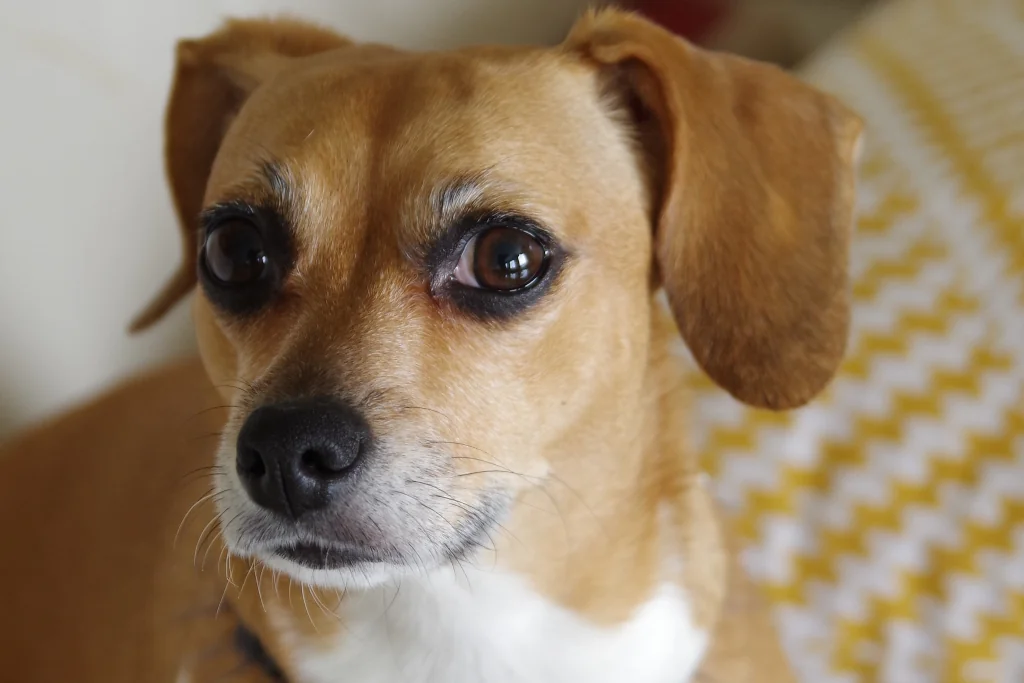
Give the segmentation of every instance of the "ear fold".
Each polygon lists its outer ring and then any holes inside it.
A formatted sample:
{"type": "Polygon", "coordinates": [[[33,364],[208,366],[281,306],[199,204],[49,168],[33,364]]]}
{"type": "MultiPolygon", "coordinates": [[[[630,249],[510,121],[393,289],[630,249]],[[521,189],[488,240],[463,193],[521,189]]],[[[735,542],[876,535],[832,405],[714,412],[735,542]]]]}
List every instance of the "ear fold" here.
{"type": "Polygon", "coordinates": [[[182,263],[157,296],[131,323],[131,332],[143,330],[156,322],[193,288],[196,282],[197,222],[213,162],[228,127],[251,92],[291,59],[345,46],[349,41],[328,30],[297,21],[279,20],[235,20],[227,22],[223,28],[203,39],[182,41],[177,45],[176,70],[166,111],[165,128],[165,154],[167,171],[182,234],[182,263]]]}
{"type": "Polygon", "coordinates": [[[635,15],[613,10],[587,14],[570,33],[566,46],[585,55],[605,69],[618,70],[617,78],[657,121],[655,156],[661,183],[655,242],[656,260],[676,322],[697,361],[711,378],[741,401],[777,410],[802,405],[830,381],[844,353],[849,323],[847,260],[854,199],[854,149],[863,129],[860,120],[836,101],[774,67],[727,55],[705,52],[635,15]]]}

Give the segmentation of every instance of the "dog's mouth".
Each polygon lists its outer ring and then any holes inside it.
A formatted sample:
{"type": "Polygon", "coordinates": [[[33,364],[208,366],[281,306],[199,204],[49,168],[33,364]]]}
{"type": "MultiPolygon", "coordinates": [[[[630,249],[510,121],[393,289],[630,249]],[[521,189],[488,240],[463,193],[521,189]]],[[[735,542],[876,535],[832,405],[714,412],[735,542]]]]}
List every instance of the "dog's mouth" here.
{"type": "Polygon", "coordinates": [[[277,547],[271,553],[276,556],[306,568],[320,570],[340,569],[366,563],[383,563],[387,561],[382,553],[369,549],[351,546],[339,546],[323,545],[314,543],[299,542],[277,547]]]}
{"type": "Polygon", "coordinates": [[[456,499],[445,495],[442,501],[427,499],[422,512],[405,503],[411,496],[396,498],[390,505],[360,506],[354,504],[344,511],[329,510],[298,520],[288,520],[255,509],[232,515],[224,531],[226,544],[235,554],[259,560],[272,569],[298,580],[328,585],[374,584],[412,572],[427,571],[464,560],[472,561],[478,553],[494,551],[495,528],[507,512],[510,498],[504,491],[483,490],[470,502],[453,502],[445,508],[442,504],[456,499]]]}
{"type": "MultiPolygon", "coordinates": [[[[414,562],[396,548],[370,546],[308,539],[288,541],[266,547],[256,553],[269,560],[282,560],[307,570],[342,570],[371,565],[396,567],[407,566],[422,566],[426,557],[433,556],[439,565],[468,558],[477,548],[489,548],[490,530],[497,523],[494,514],[481,514],[466,519],[459,529],[458,535],[447,539],[430,549],[422,548],[413,552],[414,562]]],[[[494,513],[501,508],[495,508],[489,512],[494,513]]]]}
{"type": "MultiPolygon", "coordinates": [[[[343,546],[310,542],[296,542],[274,547],[268,552],[271,556],[285,560],[304,568],[315,570],[337,570],[370,564],[399,566],[409,564],[400,556],[371,548],[355,546],[343,546]]],[[[463,536],[456,544],[444,548],[439,559],[445,562],[461,560],[478,548],[488,546],[481,539],[486,536],[487,527],[482,525],[470,534],[463,536]]]]}

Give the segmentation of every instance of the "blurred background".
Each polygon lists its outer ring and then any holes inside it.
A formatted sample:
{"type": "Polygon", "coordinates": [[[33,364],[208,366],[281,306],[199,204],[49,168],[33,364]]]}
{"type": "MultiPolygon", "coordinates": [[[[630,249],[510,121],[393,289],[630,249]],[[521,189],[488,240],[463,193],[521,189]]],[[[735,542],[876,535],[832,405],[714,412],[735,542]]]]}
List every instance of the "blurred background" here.
{"type": "MultiPolygon", "coordinates": [[[[286,12],[323,22],[358,39],[389,42],[415,49],[441,48],[476,42],[554,43],[562,37],[586,0],[125,0],[4,0],[0,36],[0,92],[4,103],[0,131],[0,184],[3,207],[0,219],[0,436],[91,393],[139,368],[194,349],[186,305],[178,307],[171,318],[137,339],[125,334],[127,321],[157,288],[178,260],[179,241],[164,178],[162,159],[162,110],[171,74],[174,41],[208,32],[225,16],[286,12]]],[[[791,65],[859,12],[864,0],[669,0],[645,3],[647,12],[690,37],[791,65]]]]}

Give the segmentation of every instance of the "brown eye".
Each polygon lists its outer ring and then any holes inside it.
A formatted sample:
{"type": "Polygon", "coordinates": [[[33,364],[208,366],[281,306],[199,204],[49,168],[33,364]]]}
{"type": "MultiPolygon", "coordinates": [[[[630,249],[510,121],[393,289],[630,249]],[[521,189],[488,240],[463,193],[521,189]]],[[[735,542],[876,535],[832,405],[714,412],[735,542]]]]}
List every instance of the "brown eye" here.
{"type": "Polygon", "coordinates": [[[548,251],[532,233],[516,228],[499,226],[487,229],[474,237],[465,247],[455,271],[455,279],[466,286],[497,291],[509,292],[531,286],[541,279],[545,272],[548,262],[548,251]]]}
{"type": "Polygon", "coordinates": [[[259,280],[268,264],[261,235],[253,224],[245,220],[233,219],[220,224],[209,232],[203,248],[203,256],[207,270],[214,280],[226,285],[246,285],[259,280]]]}

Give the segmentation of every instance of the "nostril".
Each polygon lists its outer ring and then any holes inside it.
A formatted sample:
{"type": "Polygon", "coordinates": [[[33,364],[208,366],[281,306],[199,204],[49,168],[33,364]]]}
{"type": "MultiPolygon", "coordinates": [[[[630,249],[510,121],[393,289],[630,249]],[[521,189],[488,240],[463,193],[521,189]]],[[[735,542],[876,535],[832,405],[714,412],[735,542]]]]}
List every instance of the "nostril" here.
{"type": "Polygon", "coordinates": [[[256,479],[263,477],[266,473],[266,465],[260,453],[256,449],[250,448],[240,448],[237,453],[236,464],[237,471],[241,476],[256,479]]]}
{"type": "Polygon", "coordinates": [[[328,478],[343,474],[351,467],[354,459],[340,453],[335,453],[330,450],[308,449],[300,455],[300,466],[303,471],[318,478],[328,478]]]}

